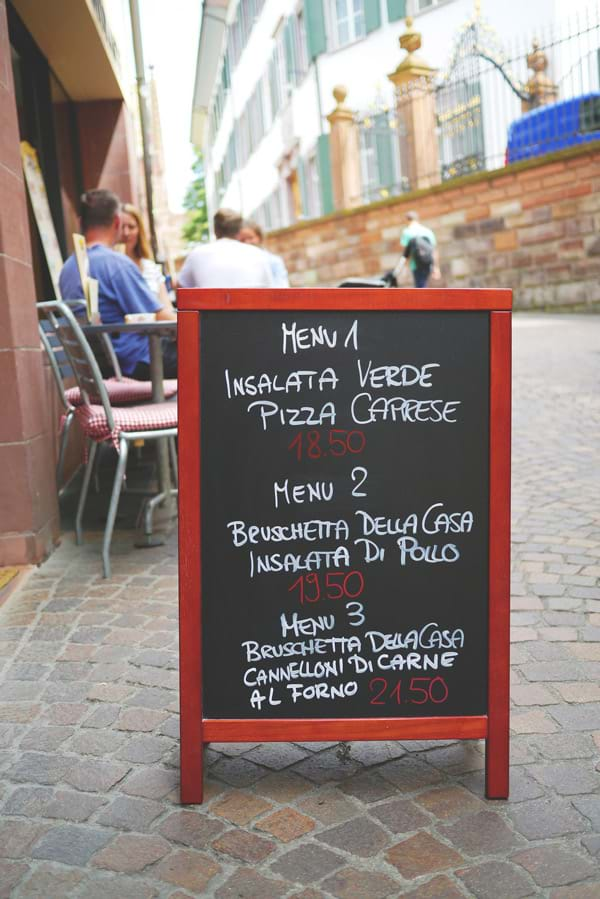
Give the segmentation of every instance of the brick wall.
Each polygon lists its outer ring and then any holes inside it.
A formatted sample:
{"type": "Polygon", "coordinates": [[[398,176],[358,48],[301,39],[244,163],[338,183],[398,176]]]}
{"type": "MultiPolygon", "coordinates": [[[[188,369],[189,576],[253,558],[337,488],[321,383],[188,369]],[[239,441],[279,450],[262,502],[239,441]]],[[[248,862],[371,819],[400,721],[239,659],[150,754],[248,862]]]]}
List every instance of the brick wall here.
{"type": "Polygon", "coordinates": [[[334,286],[347,277],[376,276],[393,267],[399,258],[399,240],[406,210],[417,209],[423,222],[433,229],[439,242],[442,279],[436,286],[459,287],[512,287],[516,308],[600,305],[600,146],[595,144],[586,149],[577,148],[540,160],[533,160],[490,173],[479,174],[433,188],[291,227],[268,235],[268,248],[284,256],[293,286],[334,286]]]}

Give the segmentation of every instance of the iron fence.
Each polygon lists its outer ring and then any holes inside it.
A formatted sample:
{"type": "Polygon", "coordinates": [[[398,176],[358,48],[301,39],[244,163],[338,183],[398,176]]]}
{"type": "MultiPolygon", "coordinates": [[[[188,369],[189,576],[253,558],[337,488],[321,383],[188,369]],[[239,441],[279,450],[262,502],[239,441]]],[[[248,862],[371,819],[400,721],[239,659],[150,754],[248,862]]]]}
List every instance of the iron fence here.
{"type": "Polygon", "coordinates": [[[396,110],[388,104],[374,105],[370,111],[357,118],[361,168],[362,201],[368,203],[409,190],[409,182],[407,176],[403,174],[400,149],[407,132],[403,122],[399,120],[396,110]]]}
{"type": "Polygon", "coordinates": [[[534,35],[521,36],[508,43],[500,41],[493,29],[480,16],[469,22],[458,32],[448,65],[442,72],[430,78],[423,77],[396,90],[395,97],[357,116],[362,174],[362,202],[366,202],[479,171],[497,169],[509,162],[532,157],[600,137],[600,15],[596,5],[554,24],[541,24],[534,35]]]}

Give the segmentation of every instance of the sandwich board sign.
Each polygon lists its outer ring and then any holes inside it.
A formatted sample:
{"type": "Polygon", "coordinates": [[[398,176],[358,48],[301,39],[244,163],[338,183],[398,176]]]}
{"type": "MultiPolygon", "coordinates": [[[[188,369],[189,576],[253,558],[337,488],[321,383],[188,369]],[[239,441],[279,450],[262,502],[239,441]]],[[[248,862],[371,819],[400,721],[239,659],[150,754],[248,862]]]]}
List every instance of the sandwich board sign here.
{"type": "Polygon", "coordinates": [[[510,478],[510,290],[385,289],[233,290],[179,290],[180,610],[181,748],[182,802],[202,801],[202,751],[207,742],[486,739],[486,796],[503,799],[508,793],[510,478]]]}

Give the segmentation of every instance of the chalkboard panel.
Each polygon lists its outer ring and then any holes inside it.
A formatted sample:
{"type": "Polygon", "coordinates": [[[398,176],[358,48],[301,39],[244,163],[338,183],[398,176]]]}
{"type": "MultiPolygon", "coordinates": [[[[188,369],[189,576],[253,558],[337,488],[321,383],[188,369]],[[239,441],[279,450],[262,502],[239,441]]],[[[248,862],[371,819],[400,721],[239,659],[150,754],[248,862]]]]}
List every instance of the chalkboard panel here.
{"type": "Polygon", "coordinates": [[[488,312],[332,311],[204,311],[200,333],[202,670],[203,715],[206,719],[343,718],[397,718],[484,715],[487,711],[489,447],[489,316],[488,312]]]}

